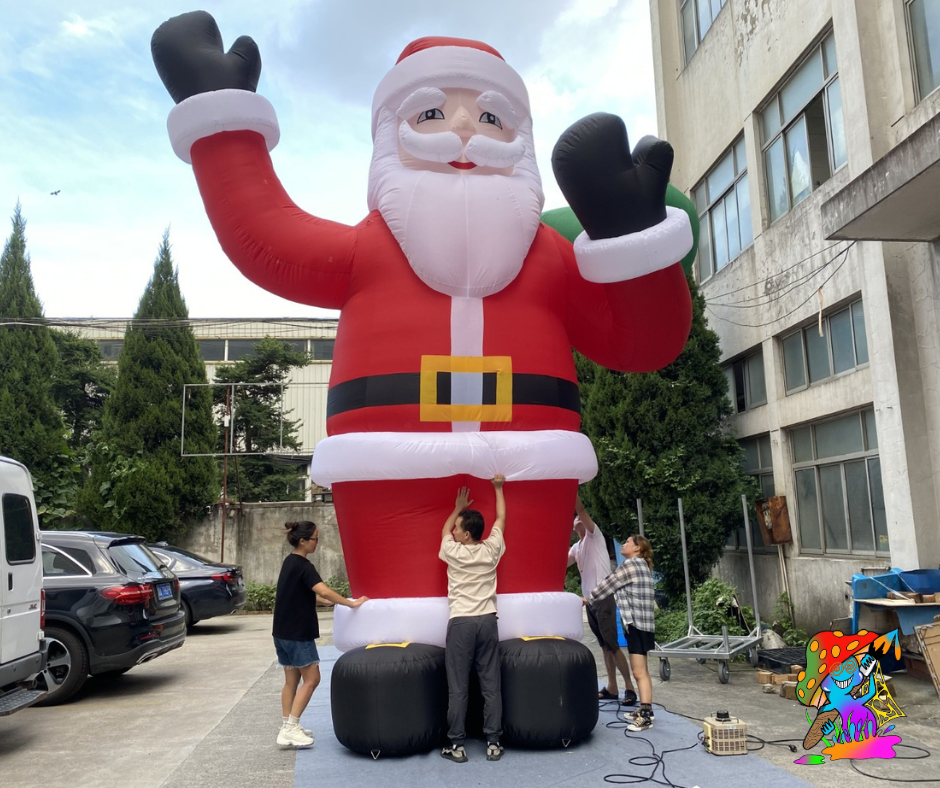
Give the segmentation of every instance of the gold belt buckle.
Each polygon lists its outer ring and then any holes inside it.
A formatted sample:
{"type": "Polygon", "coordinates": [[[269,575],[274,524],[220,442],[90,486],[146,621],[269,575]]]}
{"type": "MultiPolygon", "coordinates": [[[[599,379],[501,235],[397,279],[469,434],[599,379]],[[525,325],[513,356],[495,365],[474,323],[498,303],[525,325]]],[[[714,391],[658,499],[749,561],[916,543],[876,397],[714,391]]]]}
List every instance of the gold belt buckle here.
{"type": "Polygon", "coordinates": [[[457,356],[423,355],[421,359],[420,384],[420,420],[428,422],[510,422],[512,418],[512,359],[507,356],[457,356]],[[452,404],[439,402],[438,381],[439,373],[460,373],[495,374],[496,386],[495,403],[481,404],[452,404]]]}

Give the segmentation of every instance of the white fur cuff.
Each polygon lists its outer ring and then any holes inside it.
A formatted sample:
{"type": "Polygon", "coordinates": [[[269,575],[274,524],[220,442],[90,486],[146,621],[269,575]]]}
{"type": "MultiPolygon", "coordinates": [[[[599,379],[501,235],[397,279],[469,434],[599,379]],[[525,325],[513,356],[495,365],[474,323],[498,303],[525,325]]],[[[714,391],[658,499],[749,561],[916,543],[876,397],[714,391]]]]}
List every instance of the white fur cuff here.
{"type": "Polygon", "coordinates": [[[274,108],[267,99],[249,90],[227,89],[205,93],[197,94],[178,104],[170,113],[166,124],[174,152],[186,163],[191,163],[190,149],[197,140],[220,132],[248,130],[257,132],[264,137],[268,151],[275,147],[279,139],[279,128],[274,108]]]}
{"type": "MultiPolygon", "coordinates": [[[[372,599],[355,610],[339,605],[335,607],[333,636],[335,646],[341,651],[378,643],[418,642],[444,647],[449,613],[447,597],[431,598],[372,599]]],[[[499,640],[521,637],[562,637],[580,641],[583,633],[582,601],[577,595],[564,592],[497,594],[499,640]]]]}
{"type": "Polygon", "coordinates": [[[683,209],[667,206],[665,221],[643,231],[619,237],[592,241],[584,231],[575,239],[574,248],[580,272],[586,280],[596,283],[609,283],[627,281],[669,267],[682,259],[692,248],[693,238],[689,216],[683,209]]]}

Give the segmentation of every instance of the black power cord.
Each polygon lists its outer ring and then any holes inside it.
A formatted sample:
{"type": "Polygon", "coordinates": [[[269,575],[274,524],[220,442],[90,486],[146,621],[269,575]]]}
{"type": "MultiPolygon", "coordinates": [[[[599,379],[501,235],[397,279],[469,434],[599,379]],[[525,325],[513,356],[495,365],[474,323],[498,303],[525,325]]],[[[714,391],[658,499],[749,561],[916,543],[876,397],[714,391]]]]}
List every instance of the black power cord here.
{"type": "MultiPolygon", "coordinates": [[[[672,788],[686,788],[670,781],[666,774],[665,756],[670,753],[688,750],[703,744],[704,732],[700,732],[695,743],[686,747],[672,749],[657,753],[654,745],[647,739],[638,735],[631,735],[626,729],[626,723],[613,721],[606,723],[606,727],[613,729],[623,726],[625,738],[643,741],[651,748],[652,754],[648,756],[635,756],[628,761],[631,765],[646,768],[652,766],[653,770],[648,776],[628,773],[614,773],[603,776],[605,782],[615,784],[635,784],[647,782],[672,788]],[[661,779],[656,779],[655,774],[662,768],[661,779]]],[[[789,739],[765,740],[753,734],[746,734],[747,742],[760,744],[755,748],[748,747],[748,753],[756,752],[769,745],[787,748],[790,753],[797,753],[799,749],[795,743],[801,743],[802,739],[789,739]]],[[[860,769],[855,760],[849,760],[850,767],[862,776],[881,781],[905,783],[940,783],[940,778],[905,779],[893,777],[883,777],[871,774],[860,769]]],[[[899,743],[896,747],[915,751],[922,754],[914,756],[898,756],[892,761],[903,760],[919,760],[931,757],[930,751],[914,745],[899,743]]],[[[621,711],[620,701],[601,701],[599,707],[601,711],[617,713],[621,711]]],[[[664,711],[700,724],[702,719],[670,710],[661,704],[654,704],[664,711]]]]}

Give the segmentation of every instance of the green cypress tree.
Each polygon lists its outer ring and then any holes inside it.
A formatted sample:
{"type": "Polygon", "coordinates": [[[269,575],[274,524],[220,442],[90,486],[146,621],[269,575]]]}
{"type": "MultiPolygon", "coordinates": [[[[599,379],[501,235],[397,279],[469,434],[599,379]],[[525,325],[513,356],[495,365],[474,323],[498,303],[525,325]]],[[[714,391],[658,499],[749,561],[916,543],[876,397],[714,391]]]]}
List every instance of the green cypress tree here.
{"type": "MultiPolygon", "coordinates": [[[[173,265],[168,236],[165,232],[151,279],[125,335],[119,360],[117,382],[105,408],[100,443],[92,467],[91,477],[80,498],[82,513],[98,526],[170,541],[182,536],[218,497],[220,487],[216,464],[211,457],[181,457],[181,433],[184,384],[207,383],[205,368],[191,327],[187,323],[188,313],[173,265]]],[[[208,388],[188,389],[185,428],[187,453],[212,453],[217,433],[212,418],[211,394],[208,388]]]]}
{"type": "Polygon", "coordinates": [[[52,383],[59,359],[51,329],[42,324],[43,310],[34,288],[30,260],[26,252],[25,222],[18,203],[12,218],[12,231],[0,257],[0,393],[0,452],[24,463],[32,473],[36,487],[37,506],[44,525],[55,519],[54,509],[61,517],[67,504],[63,497],[62,488],[75,482],[66,478],[71,474],[63,420],[53,398],[52,383]]]}
{"type": "MultiPolygon", "coordinates": [[[[216,370],[214,382],[224,384],[247,383],[256,385],[235,387],[235,401],[230,405],[234,416],[230,424],[231,438],[238,451],[249,453],[268,452],[279,448],[295,450],[299,448],[297,433],[300,422],[289,418],[290,412],[282,413],[283,391],[281,387],[293,368],[306,366],[309,362],[307,354],[293,349],[287,342],[265,337],[256,343],[252,352],[236,363],[220,367],[216,370]]],[[[229,462],[227,492],[228,499],[252,502],[303,500],[303,489],[297,482],[305,469],[266,457],[253,456],[237,457],[229,462]]],[[[221,386],[214,389],[216,414],[220,423],[226,411],[226,396],[230,389],[221,386]]],[[[224,438],[224,427],[220,431],[220,447],[224,438]]]]}
{"type": "Polygon", "coordinates": [[[742,451],[725,423],[732,410],[727,394],[727,378],[719,367],[720,353],[718,337],[708,326],[704,314],[704,300],[690,277],[689,283],[693,300],[693,319],[689,340],[676,362],[657,372],[625,374],[604,369],[576,354],[582,401],[582,430],[593,440],[599,459],[599,473],[581,494],[596,521],[613,525],[611,533],[622,540],[637,530],[636,499],[642,500],[645,531],[653,543],[655,568],[663,573],[665,589],[674,600],[685,594],[677,500],[682,497],[692,584],[703,582],[720,556],[729,533],[742,523],[741,494],[756,495],[755,481],[743,471],[742,451]]]}

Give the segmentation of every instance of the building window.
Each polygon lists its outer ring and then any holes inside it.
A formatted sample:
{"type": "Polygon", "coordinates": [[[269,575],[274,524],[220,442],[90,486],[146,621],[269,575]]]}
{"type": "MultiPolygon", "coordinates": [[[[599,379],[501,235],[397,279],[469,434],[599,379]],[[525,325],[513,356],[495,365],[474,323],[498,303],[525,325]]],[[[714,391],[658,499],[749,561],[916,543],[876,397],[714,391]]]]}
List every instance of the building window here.
{"type": "MultiPolygon", "coordinates": [[[[255,339],[228,339],[227,361],[238,361],[242,360],[247,356],[253,353],[259,340],[255,339]]],[[[278,339],[278,341],[289,346],[293,351],[301,353],[307,353],[307,340],[297,339],[278,339]]]]}
{"type": "Polygon", "coordinates": [[[837,375],[853,371],[860,366],[868,363],[868,350],[862,301],[858,301],[822,319],[822,334],[816,322],[782,339],[786,390],[788,394],[837,375]]]}
{"type": "MultiPolygon", "coordinates": [[[[770,437],[766,435],[742,439],[738,441],[744,452],[744,471],[757,478],[761,498],[769,498],[775,494],[770,437]]],[[[752,544],[754,551],[761,551],[765,549],[754,507],[754,501],[749,501],[749,517],[752,544]]],[[[746,536],[742,522],[729,537],[726,548],[747,550],[746,536]]]]}
{"type": "Polygon", "coordinates": [[[700,218],[699,281],[704,281],[727,264],[753,243],[745,144],[742,136],[693,190],[693,199],[700,218]]]}
{"type": "Polygon", "coordinates": [[[99,340],[98,343],[103,361],[116,361],[118,360],[124,344],[123,340],[99,340]]]}
{"type": "Polygon", "coordinates": [[[197,340],[197,342],[202,360],[206,362],[217,361],[223,361],[225,357],[225,340],[220,339],[218,340],[197,340]]]}
{"type": "Polygon", "coordinates": [[[889,546],[874,411],[870,409],[792,430],[791,435],[801,552],[829,553],[889,553],[889,546]]]}
{"type": "Polygon", "coordinates": [[[908,24],[912,46],[914,66],[919,98],[924,98],[940,85],[940,4],[935,0],[907,0],[908,24]]]}
{"type": "Polygon", "coordinates": [[[731,363],[723,368],[729,383],[729,395],[735,412],[740,413],[766,403],[767,399],[762,348],[758,348],[757,352],[750,354],[731,363]]]}
{"type": "Polygon", "coordinates": [[[763,152],[771,220],[774,221],[808,196],[846,162],[847,157],[840,88],[833,35],[830,33],[811,53],[760,113],[763,139],[763,152]]]}
{"type": "Polygon", "coordinates": [[[720,11],[725,4],[727,0],[680,0],[680,12],[686,63],[689,61],[720,11]]]}
{"type": "Polygon", "coordinates": [[[335,340],[329,339],[315,339],[311,340],[312,346],[312,359],[316,361],[332,361],[333,355],[335,340]]]}

